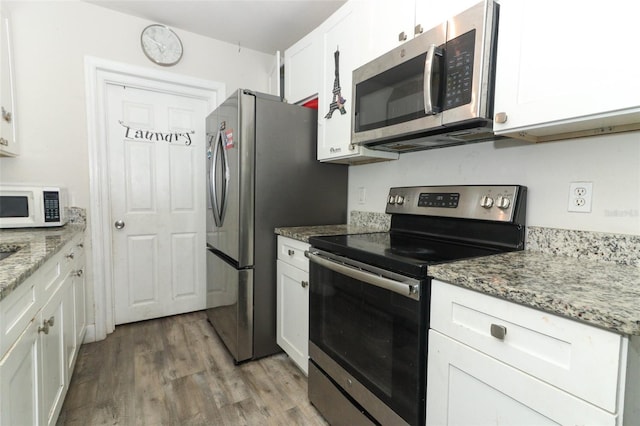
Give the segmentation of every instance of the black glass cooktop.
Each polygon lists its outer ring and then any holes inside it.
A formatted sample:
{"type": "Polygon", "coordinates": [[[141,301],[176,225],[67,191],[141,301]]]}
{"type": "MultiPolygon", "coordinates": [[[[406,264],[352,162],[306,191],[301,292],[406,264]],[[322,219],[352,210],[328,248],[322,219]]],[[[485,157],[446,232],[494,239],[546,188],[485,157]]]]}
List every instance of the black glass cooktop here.
{"type": "Polygon", "coordinates": [[[418,278],[426,278],[428,265],[441,263],[468,258],[499,253],[503,251],[497,249],[453,242],[400,233],[381,232],[377,233],[311,237],[309,241],[313,247],[384,269],[418,278]]]}

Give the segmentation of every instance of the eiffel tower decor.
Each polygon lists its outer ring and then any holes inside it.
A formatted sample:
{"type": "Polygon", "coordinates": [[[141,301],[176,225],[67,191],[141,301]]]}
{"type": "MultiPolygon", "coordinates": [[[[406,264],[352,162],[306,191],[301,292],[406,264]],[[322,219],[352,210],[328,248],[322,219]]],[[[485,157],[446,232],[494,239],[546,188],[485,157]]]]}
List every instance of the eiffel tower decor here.
{"type": "Polygon", "coordinates": [[[335,71],[335,76],[333,90],[333,97],[329,107],[329,112],[325,116],[326,119],[330,119],[332,116],[334,111],[339,110],[342,115],[346,114],[346,110],[344,106],[346,99],[341,96],[341,89],[339,79],[339,50],[334,51],[335,71]]]}

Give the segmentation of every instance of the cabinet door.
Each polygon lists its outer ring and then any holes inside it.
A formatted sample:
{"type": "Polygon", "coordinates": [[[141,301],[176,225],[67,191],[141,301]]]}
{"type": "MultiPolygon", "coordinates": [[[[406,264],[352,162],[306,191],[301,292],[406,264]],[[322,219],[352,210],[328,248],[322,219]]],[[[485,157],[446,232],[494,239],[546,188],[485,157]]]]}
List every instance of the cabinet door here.
{"type": "Polygon", "coordinates": [[[607,131],[607,126],[622,126],[640,121],[640,80],[638,76],[634,42],[637,38],[637,18],[640,14],[640,3],[623,0],[614,0],[605,4],[595,3],[581,3],[578,11],[575,2],[503,0],[501,4],[496,79],[495,112],[506,114],[506,122],[493,124],[498,134],[511,134],[535,141],[552,134],[586,131],[590,129],[596,134],[607,131]]]}
{"type": "Polygon", "coordinates": [[[300,40],[285,51],[285,97],[289,103],[297,103],[317,96],[318,92],[320,61],[322,54],[321,46],[319,38],[319,30],[316,29],[300,40]]]}
{"type": "MultiPolygon", "coordinates": [[[[370,32],[368,48],[369,52],[366,62],[370,61],[396,47],[403,43],[406,40],[413,38],[414,30],[414,20],[416,0],[375,0],[373,4],[372,27],[370,32]],[[404,33],[405,39],[400,38],[401,33],[404,33]]],[[[425,0],[418,0],[418,3],[429,3],[425,0]]]]}
{"type": "Polygon", "coordinates": [[[351,93],[352,89],[352,71],[363,63],[366,57],[366,53],[363,48],[367,41],[365,35],[369,18],[369,7],[363,2],[350,1],[321,26],[321,41],[322,49],[321,68],[318,101],[318,159],[327,159],[356,154],[357,147],[350,147],[351,115],[353,106],[351,93]]]}
{"type": "Polygon", "coordinates": [[[12,49],[10,34],[10,24],[8,15],[4,11],[0,10],[0,105],[1,109],[0,122],[0,155],[14,156],[19,154],[19,148],[16,136],[14,81],[12,49]]]}
{"type": "Polygon", "coordinates": [[[19,338],[13,347],[0,362],[0,425],[39,425],[38,412],[38,344],[38,321],[34,319],[19,338]]]}
{"type": "Polygon", "coordinates": [[[479,0],[449,0],[445,1],[431,0],[415,0],[415,26],[421,26],[424,32],[441,24],[448,19],[479,3],[479,0]]]}
{"type": "Polygon", "coordinates": [[[308,286],[309,278],[308,273],[292,266],[278,259],[277,264],[277,343],[283,349],[306,375],[308,371],[308,349],[309,303],[308,286]]]}
{"type": "Polygon", "coordinates": [[[345,163],[369,162],[378,159],[398,159],[398,154],[372,150],[351,144],[352,86],[352,71],[368,60],[367,47],[371,18],[371,6],[367,1],[351,1],[347,3],[319,27],[322,50],[321,67],[318,98],[318,139],[317,144],[318,160],[345,163]],[[339,52],[336,66],[336,52],[339,52]],[[337,101],[343,108],[336,106],[337,101]],[[336,78],[336,67],[338,72],[338,77],[336,78]]]}
{"type": "Polygon", "coordinates": [[[67,282],[63,283],[62,290],[62,310],[64,320],[62,325],[63,336],[65,349],[64,353],[65,365],[65,375],[66,381],[70,379],[75,362],[75,358],[77,351],[77,341],[75,327],[76,326],[75,315],[74,287],[73,283],[74,279],[74,271],[70,271],[66,279],[67,282]]]}
{"type": "Polygon", "coordinates": [[[74,306],[75,310],[74,314],[75,322],[76,342],[78,347],[82,344],[86,329],[86,286],[84,256],[83,254],[77,267],[74,271],[73,285],[74,293],[74,306]]]}
{"type": "Polygon", "coordinates": [[[41,420],[43,425],[49,426],[55,423],[63,402],[66,369],[65,360],[65,345],[63,329],[65,320],[64,313],[63,295],[66,288],[62,287],[62,291],[58,291],[42,310],[42,326],[46,328],[48,323],[48,330],[40,334],[40,344],[41,386],[41,420]]]}
{"type": "Polygon", "coordinates": [[[615,425],[617,416],[602,410],[520,371],[510,367],[497,360],[430,329],[427,380],[427,425],[512,425],[516,426],[533,425],[582,424],[615,425]]]}

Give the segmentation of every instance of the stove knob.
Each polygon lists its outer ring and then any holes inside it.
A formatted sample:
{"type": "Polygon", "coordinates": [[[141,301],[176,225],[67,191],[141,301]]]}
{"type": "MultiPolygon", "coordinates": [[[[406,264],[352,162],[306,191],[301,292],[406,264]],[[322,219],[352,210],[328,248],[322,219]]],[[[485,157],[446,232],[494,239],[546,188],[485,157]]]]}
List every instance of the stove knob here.
{"type": "Polygon", "coordinates": [[[401,205],[404,203],[404,197],[400,195],[399,194],[396,198],[396,204],[401,205]]]}
{"type": "Polygon", "coordinates": [[[393,205],[394,204],[396,203],[396,196],[392,195],[390,196],[389,197],[388,203],[393,205]]]}
{"type": "Polygon", "coordinates": [[[483,196],[480,203],[481,207],[488,209],[492,207],[494,203],[494,199],[488,196],[483,196]]]}
{"type": "Polygon", "coordinates": [[[496,206],[501,209],[507,209],[510,205],[510,199],[506,197],[502,196],[498,196],[496,200],[496,206]]]}

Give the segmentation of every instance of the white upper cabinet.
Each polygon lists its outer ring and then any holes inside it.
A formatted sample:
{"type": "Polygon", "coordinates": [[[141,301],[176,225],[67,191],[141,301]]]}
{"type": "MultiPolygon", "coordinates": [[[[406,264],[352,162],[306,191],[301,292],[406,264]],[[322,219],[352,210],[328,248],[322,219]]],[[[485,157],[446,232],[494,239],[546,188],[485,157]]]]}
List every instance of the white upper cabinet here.
{"type": "Polygon", "coordinates": [[[547,0],[502,0],[501,4],[497,64],[494,128],[497,133],[534,141],[541,141],[629,130],[640,127],[640,80],[638,72],[640,58],[637,54],[637,19],[640,14],[640,2],[614,0],[604,3],[589,3],[547,0]]]}
{"type": "Polygon", "coordinates": [[[372,0],[372,26],[369,47],[370,56],[367,62],[383,54],[409,40],[439,25],[450,17],[459,13],[478,3],[480,0],[397,0],[393,1],[385,0],[372,0]]]}
{"type": "Polygon", "coordinates": [[[374,0],[372,6],[373,10],[372,15],[372,27],[368,47],[369,53],[366,62],[374,59],[410,39],[414,37],[415,7],[416,0],[374,0]]]}
{"type": "Polygon", "coordinates": [[[370,58],[367,49],[371,19],[371,6],[367,1],[352,1],[342,7],[320,26],[321,60],[318,99],[318,160],[353,164],[399,158],[398,154],[372,150],[351,144],[351,115],[353,106],[352,93],[352,71],[370,58]]]}
{"type": "Polygon", "coordinates": [[[317,28],[285,51],[284,67],[285,71],[285,99],[290,103],[298,103],[317,96],[318,92],[320,63],[322,54],[319,36],[320,32],[317,28]]]}
{"type": "Polygon", "coordinates": [[[9,17],[5,10],[0,9],[0,105],[1,109],[0,122],[0,156],[15,156],[19,154],[19,147],[16,135],[15,106],[14,89],[14,79],[12,49],[10,34],[10,26],[9,17]]]}
{"type": "Polygon", "coordinates": [[[414,32],[416,37],[421,34],[420,29],[424,32],[441,24],[449,18],[456,15],[481,2],[481,0],[431,0],[427,1],[423,0],[415,0],[415,13],[414,32]]]}

